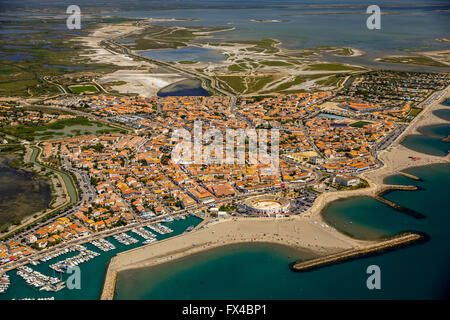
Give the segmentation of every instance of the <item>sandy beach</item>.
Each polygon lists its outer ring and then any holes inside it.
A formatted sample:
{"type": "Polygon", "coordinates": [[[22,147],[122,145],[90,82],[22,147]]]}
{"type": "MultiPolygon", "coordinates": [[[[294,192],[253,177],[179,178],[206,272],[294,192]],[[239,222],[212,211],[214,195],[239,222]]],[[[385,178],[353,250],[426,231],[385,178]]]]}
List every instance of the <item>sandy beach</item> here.
{"type": "Polygon", "coordinates": [[[153,266],[159,264],[164,263],[206,250],[231,244],[255,242],[266,242],[282,244],[297,248],[306,248],[319,255],[326,255],[354,248],[359,248],[371,245],[374,241],[365,241],[349,238],[326,224],[308,217],[295,217],[275,219],[271,218],[232,218],[216,221],[212,220],[197,231],[170,238],[159,242],[120,253],[110,261],[101,298],[106,299],[112,299],[114,294],[116,277],[118,272],[126,270],[153,266]]]}
{"type": "Polygon", "coordinates": [[[439,104],[450,95],[447,87],[442,97],[428,106],[412,121],[410,125],[389,148],[381,152],[379,156],[383,163],[382,167],[360,175],[369,182],[369,187],[364,189],[324,193],[319,196],[312,207],[305,213],[300,216],[295,216],[277,219],[273,218],[231,218],[217,221],[211,220],[195,231],[152,244],[121,253],[112,259],[108,268],[101,299],[113,299],[117,273],[126,270],[152,266],[184,257],[205,250],[234,243],[253,242],[268,242],[277,243],[299,248],[305,248],[323,256],[352,249],[364,249],[374,245],[378,241],[366,241],[354,239],[346,236],[324,222],[321,212],[330,202],[343,198],[358,196],[375,196],[390,186],[383,184],[384,178],[409,167],[426,165],[435,163],[450,162],[450,155],[439,157],[420,153],[403,147],[400,143],[406,135],[418,133],[417,128],[423,126],[444,123],[448,122],[433,115],[432,111],[443,107],[439,104]],[[408,157],[420,157],[415,161],[408,157]]]}

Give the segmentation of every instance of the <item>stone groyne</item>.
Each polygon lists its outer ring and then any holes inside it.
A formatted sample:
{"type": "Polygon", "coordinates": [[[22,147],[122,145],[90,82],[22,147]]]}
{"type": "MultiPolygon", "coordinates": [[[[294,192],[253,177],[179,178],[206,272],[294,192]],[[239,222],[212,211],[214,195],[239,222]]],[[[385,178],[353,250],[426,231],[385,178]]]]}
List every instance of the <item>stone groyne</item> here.
{"type": "Polygon", "coordinates": [[[390,185],[384,187],[380,189],[374,197],[377,200],[401,212],[411,216],[417,219],[424,219],[425,217],[424,215],[416,211],[400,205],[389,200],[384,198],[383,195],[395,190],[401,190],[414,191],[419,190],[419,187],[411,185],[404,186],[400,185],[390,185]]]}
{"type": "Polygon", "coordinates": [[[112,268],[111,267],[111,263],[114,261],[115,257],[113,257],[110,261],[109,265],[108,265],[106,274],[105,275],[104,283],[102,293],[100,299],[103,300],[113,300],[114,296],[116,283],[117,279],[117,271],[112,268]]]}
{"type": "Polygon", "coordinates": [[[424,233],[416,232],[405,232],[398,235],[391,239],[383,241],[379,243],[362,248],[346,250],[339,253],[301,262],[294,262],[289,265],[290,269],[295,272],[305,272],[314,270],[330,265],[337,264],[369,256],[379,255],[380,254],[413,244],[421,243],[428,240],[429,236],[424,233]]]}
{"type": "Polygon", "coordinates": [[[402,175],[413,180],[419,181],[423,181],[422,180],[421,178],[411,174],[400,171],[398,171],[398,174],[402,175]]]}

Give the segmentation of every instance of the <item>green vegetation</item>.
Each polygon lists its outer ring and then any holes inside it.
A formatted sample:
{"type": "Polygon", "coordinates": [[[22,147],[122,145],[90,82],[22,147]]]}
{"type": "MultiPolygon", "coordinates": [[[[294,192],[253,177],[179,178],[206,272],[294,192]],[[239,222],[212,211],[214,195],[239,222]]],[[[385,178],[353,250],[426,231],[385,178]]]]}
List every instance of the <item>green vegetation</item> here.
{"type": "Polygon", "coordinates": [[[263,40],[255,41],[242,41],[238,43],[250,44],[255,45],[252,47],[247,49],[247,50],[256,52],[260,53],[264,52],[269,53],[276,53],[280,50],[275,46],[279,43],[277,40],[271,39],[261,39],[263,40]]]}
{"type": "Polygon", "coordinates": [[[273,81],[273,75],[268,75],[266,76],[219,76],[218,79],[221,80],[223,84],[236,93],[242,93],[240,94],[249,93],[253,93],[257,92],[263,88],[264,86],[273,81]]]}
{"type": "Polygon", "coordinates": [[[325,79],[318,80],[316,83],[323,86],[331,87],[335,87],[339,86],[339,85],[344,78],[339,76],[340,75],[333,75],[331,76],[330,76],[325,79]]]}
{"type": "Polygon", "coordinates": [[[124,44],[131,47],[136,50],[161,49],[172,49],[187,46],[187,43],[193,40],[197,37],[196,33],[201,32],[207,32],[225,30],[229,30],[231,27],[197,27],[181,28],[174,26],[151,25],[138,35],[131,35],[132,38],[139,37],[132,43],[124,44]]]}
{"type": "Polygon", "coordinates": [[[419,56],[408,56],[403,57],[387,57],[379,59],[380,62],[394,63],[407,64],[419,65],[428,66],[443,67],[447,67],[449,66],[445,64],[427,57],[419,56]]]}
{"type": "Polygon", "coordinates": [[[267,66],[291,66],[292,64],[282,61],[264,61],[260,63],[267,66]]]}
{"type": "Polygon", "coordinates": [[[341,184],[337,183],[331,183],[331,186],[339,191],[342,190],[352,190],[361,189],[369,187],[369,185],[367,181],[363,179],[360,179],[360,183],[358,185],[352,186],[345,186],[341,184]]]}
{"type": "Polygon", "coordinates": [[[228,67],[229,71],[234,72],[243,72],[247,71],[247,69],[245,65],[246,64],[233,64],[228,67]]]}
{"type": "Polygon", "coordinates": [[[23,146],[20,144],[16,143],[16,144],[11,143],[9,144],[0,145],[0,154],[8,154],[23,150],[23,146]]]}
{"type": "Polygon", "coordinates": [[[344,47],[346,48],[342,48],[334,54],[337,54],[335,55],[344,56],[349,56],[353,55],[354,51],[350,48],[344,47]]]}
{"type": "MultiPolygon", "coordinates": [[[[0,129],[7,134],[18,137],[18,138],[32,141],[37,138],[40,140],[52,139],[54,135],[58,136],[81,135],[81,129],[88,130],[91,132],[96,132],[100,124],[100,123],[91,121],[85,118],[71,118],[57,121],[49,124],[39,125],[34,125],[4,126],[0,129]],[[79,127],[76,129],[69,129],[75,126],[79,127]],[[68,126],[69,130],[65,130],[68,126]]],[[[100,129],[106,133],[119,131],[119,129],[111,127],[100,129]]]]}
{"type": "Polygon", "coordinates": [[[307,70],[321,71],[326,70],[334,71],[351,70],[361,70],[361,68],[357,67],[347,66],[342,64],[336,63],[320,63],[316,64],[313,64],[308,67],[307,70]]]}
{"type": "Polygon", "coordinates": [[[247,77],[247,84],[248,88],[246,92],[247,93],[257,92],[262,89],[265,85],[273,81],[273,76],[269,75],[270,76],[254,77],[247,77]]]}
{"type": "MultiPolygon", "coordinates": [[[[76,40],[73,33],[59,27],[64,23],[64,19],[43,19],[30,17],[30,19],[20,19],[3,22],[7,25],[22,26],[28,29],[33,29],[40,32],[27,35],[12,35],[0,40],[0,92],[0,96],[18,96],[22,97],[51,96],[58,94],[62,91],[55,83],[61,84],[64,89],[65,85],[58,81],[70,81],[67,75],[88,69],[93,72],[113,72],[119,68],[113,64],[93,63],[86,57],[80,55],[80,50],[84,49],[84,44],[76,40]]],[[[80,34],[87,34],[101,19],[96,18],[84,23],[80,34]]]]}
{"type": "Polygon", "coordinates": [[[370,124],[370,122],[364,121],[360,121],[350,124],[351,127],[361,128],[368,124],[370,124]]]}
{"type": "Polygon", "coordinates": [[[179,64],[195,64],[199,62],[196,61],[185,60],[181,61],[178,61],[179,64]]]}
{"type": "Polygon", "coordinates": [[[79,86],[70,86],[70,90],[74,93],[95,92],[98,92],[98,90],[96,86],[92,85],[81,85],[79,86]]]}
{"type": "Polygon", "coordinates": [[[238,76],[219,76],[218,78],[226,84],[224,85],[226,85],[234,91],[238,93],[241,93],[245,91],[245,86],[243,82],[243,78],[238,76]]]}
{"type": "Polygon", "coordinates": [[[219,211],[228,212],[228,213],[233,211],[236,210],[236,206],[232,203],[228,203],[230,204],[224,204],[219,207],[219,211]]]}
{"type": "MultiPolygon", "coordinates": [[[[307,81],[312,80],[319,78],[328,76],[333,74],[314,74],[316,75],[298,76],[297,76],[291,81],[286,82],[282,83],[276,87],[273,91],[276,92],[282,92],[292,87],[300,84],[307,81]]],[[[267,92],[262,92],[265,93],[267,92]]]]}
{"type": "Polygon", "coordinates": [[[0,60],[0,96],[30,96],[49,94],[56,94],[59,92],[56,86],[48,84],[41,80],[33,67],[27,67],[28,63],[12,63],[8,61],[4,61],[0,60]]]}
{"type": "Polygon", "coordinates": [[[412,116],[415,117],[423,110],[420,108],[412,107],[408,114],[408,116],[412,116]]]}

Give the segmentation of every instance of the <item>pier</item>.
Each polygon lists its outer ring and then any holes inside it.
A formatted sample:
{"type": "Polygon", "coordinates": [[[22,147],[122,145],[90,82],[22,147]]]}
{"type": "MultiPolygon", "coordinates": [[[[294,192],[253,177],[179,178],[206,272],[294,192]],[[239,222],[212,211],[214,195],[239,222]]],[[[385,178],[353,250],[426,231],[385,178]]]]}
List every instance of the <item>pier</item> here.
{"type": "Polygon", "coordinates": [[[359,249],[353,249],[347,250],[334,254],[298,263],[295,262],[290,265],[290,269],[295,272],[305,272],[315,270],[322,267],[334,264],[342,263],[351,260],[359,259],[359,258],[381,254],[385,252],[393,250],[412,244],[427,241],[429,237],[425,234],[414,232],[407,232],[401,234],[394,238],[372,245],[359,249]]]}
{"type": "Polygon", "coordinates": [[[381,202],[401,212],[409,215],[417,219],[422,219],[426,217],[422,214],[416,211],[400,205],[382,197],[384,195],[394,190],[398,190],[415,191],[419,189],[419,187],[411,185],[406,186],[398,185],[390,185],[384,187],[380,189],[374,197],[376,200],[381,202]]]}
{"type": "Polygon", "coordinates": [[[421,178],[411,174],[400,171],[398,171],[398,174],[402,175],[413,180],[419,181],[423,181],[422,180],[421,178]]]}

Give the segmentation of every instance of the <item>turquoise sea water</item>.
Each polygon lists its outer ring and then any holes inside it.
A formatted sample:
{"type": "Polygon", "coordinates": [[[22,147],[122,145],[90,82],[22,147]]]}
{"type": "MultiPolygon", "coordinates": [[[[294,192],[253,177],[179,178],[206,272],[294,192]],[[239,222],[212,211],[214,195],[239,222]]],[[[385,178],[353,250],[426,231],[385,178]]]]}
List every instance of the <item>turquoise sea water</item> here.
{"type": "MultiPolygon", "coordinates": [[[[322,213],[326,221],[342,232],[361,239],[378,239],[408,230],[424,231],[431,237],[428,242],[376,256],[330,266],[307,273],[294,273],[288,269],[288,264],[294,260],[308,258],[304,253],[275,245],[261,244],[249,244],[219,248],[156,267],[129,271],[119,274],[115,299],[394,299],[439,299],[450,297],[450,279],[448,272],[450,265],[450,236],[448,232],[450,199],[448,192],[450,188],[450,164],[436,164],[428,166],[410,168],[405,171],[420,177],[423,181],[416,181],[400,175],[388,177],[385,182],[389,184],[416,185],[420,187],[418,191],[394,191],[386,194],[385,198],[426,215],[425,219],[416,219],[392,208],[369,197],[353,197],[332,202],[322,213]],[[380,266],[382,277],[382,289],[373,291],[366,288],[366,268],[373,264],[380,266]]],[[[440,140],[448,134],[449,126],[445,124],[419,128],[420,135],[409,136],[411,144],[407,147],[423,152],[434,152],[442,156],[446,154],[448,145],[440,140]]],[[[448,105],[448,100],[442,104],[448,105]]]]}
{"type": "MultiPolygon", "coordinates": [[[[401,143],[401,144],[410,149],[424,153],[437,156],[446,156],[450,150],[450,142],[445,142],[441,139],[448,137],[450,134],[450,122],[448,122],[443,124],[426,126],[418,128],[418,130],[422,135],[408,135],[401,143]]],[[[450,99],[447,99],[441,104],[442,108],[433,111],[433,114],[442,119],[449,121],[450,119],[450,99]]]]}
{"type": "Polygon", "coordinates": [[[399,175],[387,179],[387,183],[408,184],[416,184],[423,188],[419,191],[394,191],[385,197],[427,215],[425,219],[417,220],[393,209],[370,198],[351,198],[333,202],[322,214],[339,229],[357,237],[376,238],[407,230],[417,230],[425,232],[431,236],[431,240],[426,243],[401,249],[381,255],[331,266],[306,273],[294,273],[288,269],[288,263],[303,255],[275,245],[259,244],[251,244],[216,249],[153,268],[129,271],[119,275],[116,295],[116,299],[434,299],[447,297],[450,292],[448,270],[450,266],[450,238],[448,231],[450,216],[445,208],[450,206],[448,191],[450,187],[450,164],[438,165],[415,168],[406,171],[421,177],[424,181],[418,182],[399,175]],[[381,266],[381,290],[368,290],[366,286],[366,268],[373,264],[381,266]]]}
{"type": "Polygon", "coordinates": [[[450,147],[450,142],[443,142],[441,139],[424,135],[410,135],[405,138],[401,143],[401,144],[410,149],[415,150],[427,154],[438,156],[443,156],[447,155],[450,147]]]}
{"type": "MultiPolygon", "coordinates": [[[[82,244],[90,250],[101,253],[101,255],[81,265],[80,264],[81,274],[81,290],[68,290],[67,288],[55,293],[51,292],[38,291],[27,285],[22,278],[16,275],[16,269],[7,273],[10,277],[11,285],[5,293],[0,295],[0,300],[4,300],[28,298],[33,298],[54,297],[58,300],[97,300],[100,296],[107,267],[110,259],[118,253],[124,251],[140,246],[144,240],[139,236],[132,232],[126,233],[140,241],[139,243],[126,246],[118,242],[112,237],[105,238],[115,245],[117,249],[107,252],[103,252],[91,244],[82,244]]],[[[180,234],[185,231],[188,226],[193,225],[197,225],[201,220],[193,216],[189,216],[184,220],[180,220],[167,223],[162,223],[173,229],[175,232],[165,235],[161,235],[157,234],[157,239],[163,239],[180,234]]],[[[33,269],[50,276],[59,276],[49,268],[49,265],[67,258],[78,254],[78,252],[73,252],[55,258],[45,263],[41,263],[37,266],[28,265],[33,269]]],[[[67,275],[63,275],[63,279],[67,279],[67,275]]]]}
{"type": "Polygon", "coordinates": [[[443,109],[434,111],[433,114],[434,114],[442,119],[444,119],[450,121],[450,108],[448,109],[443,109]]]}

